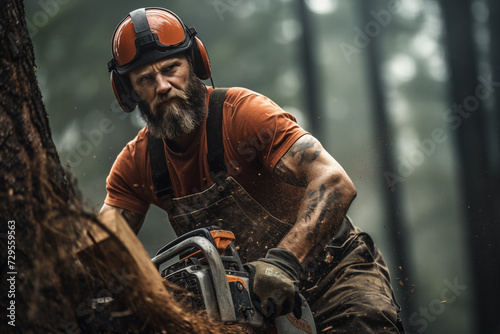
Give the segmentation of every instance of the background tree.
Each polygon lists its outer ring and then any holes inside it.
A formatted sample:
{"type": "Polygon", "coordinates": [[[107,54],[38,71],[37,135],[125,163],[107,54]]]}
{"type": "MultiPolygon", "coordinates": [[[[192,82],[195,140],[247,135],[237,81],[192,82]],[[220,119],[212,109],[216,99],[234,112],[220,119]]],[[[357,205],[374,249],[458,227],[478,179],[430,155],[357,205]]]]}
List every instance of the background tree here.
{"type": "MultiPolygon", "coordinates": [[[[498,332],[498,307],[493,307],[500,293],[496,277],[500,276],[500,249],[497,242],[500,231],[498,223],[498,202],[494,200],[498,197],[498,171],[494,166],[495,157],[492,149],[497,143],[491,139],[495,138],[493,130],[488,128],[486,99],[483,95],[489,96],[493,87],[498,86],[498,69],[498,64],[492,67],[491,72],[485,75],[479,72],[477,49],[473,36],[473,16],[471,12],[472,0],[453,1],[441,1],[445,15],[445,22],[447,30],[447,43],[451,76],[449,91],[451,101],[463,101],[461,121],[456,130],[456,139],[458,143],[458,154],[463,190],[463,204],[462,211],[467,220],[467,236],[472,257],[473,278],[475,282],[474,288],[476,292],[474,303],[477,320],[477,331],[481,333],[491,333],[498,332]],[[483,84],[489,81],[491,86],[487,87],[483,84]]],[[[495,53],[497,38],[493,38],[492,49],[495,53]]],[[[497,11],[492,11],[492,15],[498,15],[497,11]]],[[[498,122],[495,129],[498,133],[498,122]]]]}

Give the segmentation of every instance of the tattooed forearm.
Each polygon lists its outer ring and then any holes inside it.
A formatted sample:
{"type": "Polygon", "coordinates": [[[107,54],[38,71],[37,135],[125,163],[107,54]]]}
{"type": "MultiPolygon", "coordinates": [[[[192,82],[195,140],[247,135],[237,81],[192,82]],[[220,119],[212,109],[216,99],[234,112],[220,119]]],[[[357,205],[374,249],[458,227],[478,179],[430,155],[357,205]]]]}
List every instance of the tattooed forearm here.
{"type": "Polygon", "coordinates": [[[333,215],[340,213],[342,210],[333,210],[342,206],[343,200],[342,194],[337,189],[333,188],[329,190],[323,183],[318,190],[311,190],[306,193],[304,200],[305,208],[302,210],[297,222],[306,224],[307,230],[307,240],[314,243],[322,239],[322,235],[326,235],[323,229],[328,228],[328,224],[323,224],[327,221],[334,221],[338,219],[333,215]]]}
{"type": "MultiPolygon", "coordinates": [[[[324,201],[324,206],[325,207],[321,208],[318,220],[319,223],[323,223],[325,220],[328,213],[332,212],[332,208],[337,207],[341,207],[343,202],[343,197],[341,193],[335,188],[333,188],[331,192],[327,195],[324,201]]],[[[321,186],[324,188],[324,185],[321,186]]]]}
{"type": "Polygon", "coordinates": [[[304,265],[318,254],[323,249],[339,228],[344,218],[353,196],[349,189],[344,187],[343,184],[322,184],[309,184],[300,209],[296,223],[290,232],[283,240],[279,246],[284,248],[294,253],[304,265]]]}
{"type": "Polygon", "coordinates": [[[317,191],[313,190],[308,192],[307,193],[305,197],[306,205],[305,209],[302,212],[299,218],[298,217],[298,221],[302,221],[309,222],[311,221],[313,217],[312,218],[313,213],[317,210],[318,202],[319,204],[319,199],[317,196],[317,191]]]}
{"type": "Polygon", "coordinates": [[[305,264],[317,255],[338,230],[352,201],[356,195],[355,189],[350,179],[340,165],[324,149],[319,142],[310,135],[306,135],[296,141],[275,167],[275,174],[284,181],[293,185],[305,187],[305,194],[298,212],[297,220],[294,226],[278,246],[288,250],[295,254],[300,261],[305,264]]]}
{"type": "Polygon", "coordinates": [[[336,188],[332,188],[330,193],[326,195],[319,210],[319,214],[315,225],[309,235],[310,240],[315,241],[321,240],[323,244],[326,243],[328,238],[333,236],[329,232],[324,229],[331,229],[330,225],[325,222],[330,221],[335,222],[339,222],[343,219],[345,212],[343,207],[344,205],[344,199],[342,193],[336,188]]]}

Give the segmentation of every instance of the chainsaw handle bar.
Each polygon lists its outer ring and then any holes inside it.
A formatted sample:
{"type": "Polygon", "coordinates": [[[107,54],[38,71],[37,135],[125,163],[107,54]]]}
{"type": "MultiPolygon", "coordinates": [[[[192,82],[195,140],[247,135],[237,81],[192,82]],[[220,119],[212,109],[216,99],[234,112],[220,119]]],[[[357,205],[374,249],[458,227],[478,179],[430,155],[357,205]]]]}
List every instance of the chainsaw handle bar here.
{"type": "Polygon", "coordinates": [[[178,237],[172,241],[163,246],[160,250],[159,249],[155,255],[156,256],[157,256],[162,253],[166,250],[169,249],[183,241],[194,236],[201,236],[209,240],[215,247],[215,243],[210,232],[207,228],[200,228],[186,233],[178,237]]]}
{"type": "Polygon", "coordinates": [[[190,247],[195,247],[200,249],[206,258],[211,269],[211,273],[217,298],[221,319],[224,322],[231,322],[237,320],[233,304],[232,297],[224,266],[217,249],[212,242],[205,237],[191,235],[178,242],[173,245],[168,244],[170,248],[164,250],[166,247],[157,252],[156,256],[152,258],[152,262],[158,267],[165,262],[171,259],[190,247]]]}

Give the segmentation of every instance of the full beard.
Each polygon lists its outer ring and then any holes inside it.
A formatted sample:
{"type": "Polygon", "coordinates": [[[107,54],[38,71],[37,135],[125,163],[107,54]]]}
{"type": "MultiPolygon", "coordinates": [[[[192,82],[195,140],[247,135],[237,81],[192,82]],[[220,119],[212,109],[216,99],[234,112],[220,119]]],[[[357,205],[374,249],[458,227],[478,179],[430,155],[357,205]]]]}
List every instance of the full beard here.
{"type": "Polygon", "coordinates": [[[200,126],[206,118],[207,109],[206,106],[206,87],[191,69],[189,80],[187,85],[185,91],[173,89],[166,94],[157,97],[149,104],[143,101],[139,102],[138,104],[142,117],[148,126],[150,134],[156,137],[172,140],[184,134],[190,133],[200,126]]]}

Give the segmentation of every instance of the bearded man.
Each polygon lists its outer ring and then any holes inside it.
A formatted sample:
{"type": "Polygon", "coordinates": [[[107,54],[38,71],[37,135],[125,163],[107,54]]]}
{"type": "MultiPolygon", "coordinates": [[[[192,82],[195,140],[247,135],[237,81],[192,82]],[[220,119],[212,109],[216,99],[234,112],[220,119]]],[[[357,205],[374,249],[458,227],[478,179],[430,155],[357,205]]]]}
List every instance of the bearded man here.
{"type": "Polygon", "coordinates": [[[216,225],[235,233],[240,255],[250,272],[251,292],[264,316],[272,319],[300,308],[299,290],[303,293],[312,309],[318,332],[353,333],[398,333],[403,331],[386,264],[370,236],[354,226],[346,216],[349,207],[356,195],[354,185],[342,167],[311,134],[300,127],[292,115],[284,111],[267,97],[244,88],[215,89],[204,85],[201,80],[211,78],[211,70],[207,52],[193,28],[189,28],[171,11],[160,8],[141,8],[130,13],[116,28],[112,41],[113,59],[108,63],[115,95],[125,112],[132,112],[137,105],[147,124],[118,156],[107,179],[107,195],[102,211],[118,209],[137,234],[151,203],[168,212],[169,221],[177,235],[202,227],[216,225]]]}

